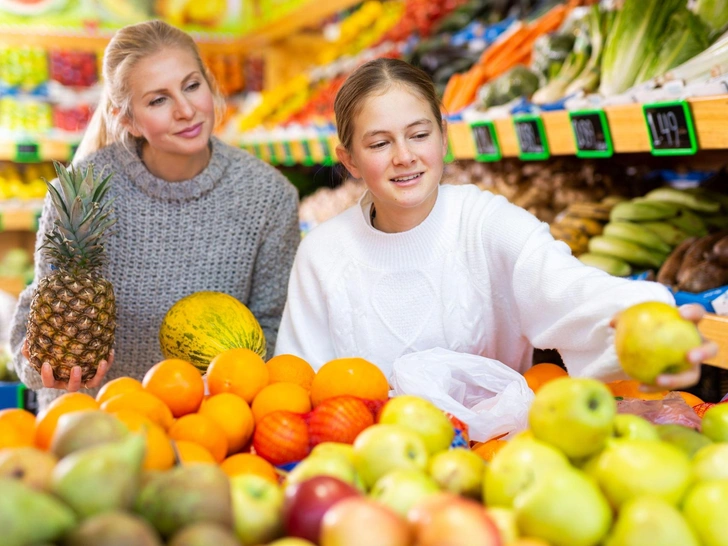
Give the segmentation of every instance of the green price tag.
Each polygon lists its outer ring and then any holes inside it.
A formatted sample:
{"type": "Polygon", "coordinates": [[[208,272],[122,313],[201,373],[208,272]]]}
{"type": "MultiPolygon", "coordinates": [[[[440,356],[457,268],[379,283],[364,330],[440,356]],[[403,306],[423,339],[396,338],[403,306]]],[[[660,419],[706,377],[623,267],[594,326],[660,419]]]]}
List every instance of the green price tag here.
{"type": "Polygon", "coordinates": [[[279,163],[279,158],[278,160],[274,144],[270,141],[267,145],[269,157],[268,161],[272,164],[275,165],[279,163]]]}
{"type": "Polygon", "coordinates": [[[513,118],[514,126],[520,149],[519,158],[525,160],[543,160],[550,158],[550,152],[543,122],[540,116],[530,115],[521,115],[513,118]]]}
{"type": "Polygon", "coordinates": [[[287,166],[291,166],[296,163],[293,157],[291,145],[289,141],[282,142],[282,146],[284,154],[283,160],[283,164],[287,166]]]}
{"type": "Polygon", "coordinates": [[[650,141],[651,153],[656,156],[694,155],[697,151],[697,141],[694,123],[689,104],[685,101],[675,101],[647,104],[643,104],[643,111],[650,141]]]}
{"type": "Polygon", "coordinates": [[[328,139],[324,137],[318,139],[321,147],[322,155],[323,159],[322,164],[326,166],[330,166],[334,163],[328,139]]]}
{"type": "Polygon", "coordinates": [[[476,149],[475,160],[483,162],[488,162],[499,161],[502,157],[499,142],[494,124],[489,121],[474,122],[470,127],[476,149]]]}
{"type": "Polygon", "coordinates": [[[39,144],[31,142],[26,142],[22,143],[20,142],[16,144],[14,161],[16,162],[27,163],[40,162],[39,144]]]}
{"type": "Polygon", "coordinates": [[[311,147],[309,141],[304,139],[300,142],[302,150],[304,156],[303,161],[304,166],[310,166],[314,164],[314,161],[312,155],[311,147]]]}
{"type": "Polygon", "coordinates": [[[605,112],[599,109],[594,110],[585,110],[570,112],[569,114],[577,151],[576,154],[578,158],[607,158],[613,156],[613,146],[611,134],[605,112]]]}

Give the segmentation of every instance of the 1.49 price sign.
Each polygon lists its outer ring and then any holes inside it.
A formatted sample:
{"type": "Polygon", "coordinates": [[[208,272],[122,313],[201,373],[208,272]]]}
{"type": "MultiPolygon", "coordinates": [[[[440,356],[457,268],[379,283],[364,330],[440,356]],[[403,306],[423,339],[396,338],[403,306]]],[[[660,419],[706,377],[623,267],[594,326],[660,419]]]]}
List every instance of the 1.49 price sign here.
{"type": "Polygon", "coordinates": [[[642,105],[650,141],[652,155],[691,155],[697,152],[697,141],[692,116],[689,105],[684,101],[648,104],[642,105]]]}

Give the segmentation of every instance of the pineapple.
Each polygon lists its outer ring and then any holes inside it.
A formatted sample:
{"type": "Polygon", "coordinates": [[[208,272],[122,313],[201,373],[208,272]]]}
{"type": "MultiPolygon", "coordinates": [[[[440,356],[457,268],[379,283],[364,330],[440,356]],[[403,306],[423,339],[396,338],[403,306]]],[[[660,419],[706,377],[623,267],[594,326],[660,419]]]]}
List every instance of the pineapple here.
{"type": "Polygon", "coordinates": [[[82,381],[86,381],[95,375],[99,362],[106,359],[113,344],[116,321],[115,297],[111,283],[100,276],[99,270],[105,259],[103,243],[106,231],[115,221],[111,216],[110,201],[103,202],[111,175],[104,178],[94,176],[93,164],[79,170],[72,167],[70,171],[58,162],[53,162],[59,181],[58,188],[46,181],[58,217],[52,230],[46,234],[41,250],[51,263],[52,272],[38,282],[31,304],[27,327],[27,338],[31,365],[39,372],[43,363],[47,361],[51,364],[56,380],[68,381],[72,367],[78,365],[83,369],[82,381]]]}

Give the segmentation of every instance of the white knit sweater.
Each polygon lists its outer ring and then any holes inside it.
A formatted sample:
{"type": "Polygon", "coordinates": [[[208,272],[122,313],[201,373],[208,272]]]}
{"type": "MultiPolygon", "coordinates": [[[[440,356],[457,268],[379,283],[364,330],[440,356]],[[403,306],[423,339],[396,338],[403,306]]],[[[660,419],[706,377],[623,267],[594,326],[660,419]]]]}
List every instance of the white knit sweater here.
{"type": "Polygon", "coordinates": [[[442,185],[432,212],[419,226],[402,233],[388,234],[372,228],[368,216],[371,200],[368,191],[354,207],[315,228],[303,241],[296,256],[275,352],[296,354],[309,361],[316,370],[330,359],[357,355],[376,363],[389,377],[393,361],[401,355],[437,347],[494,358],[521,372],[530,367],[533,347],[558,349],[571,376],[589,376],[609,380],[623,377],[615,354],[610,319],[627,306],[650,299],[675,303],[668,289],[654,282],[622,280],[578,262],[564,243],[553,240],[547,225],[503,198],[470,186],[442,185]]]}

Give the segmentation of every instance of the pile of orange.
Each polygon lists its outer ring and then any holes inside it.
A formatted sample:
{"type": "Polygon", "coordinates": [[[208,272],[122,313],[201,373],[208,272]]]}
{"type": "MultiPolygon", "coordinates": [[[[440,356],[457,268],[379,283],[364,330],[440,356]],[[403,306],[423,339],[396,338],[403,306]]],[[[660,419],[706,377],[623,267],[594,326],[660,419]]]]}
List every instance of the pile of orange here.
{"type": "Polygon", "coordinates": [[[523,373],[523,375],[528,385],[534,393],[537,393],[543,385],[555,379],[568,376],[568,374],[564,368],[552,363],[540,363],[534,365],[523,373]]]}

